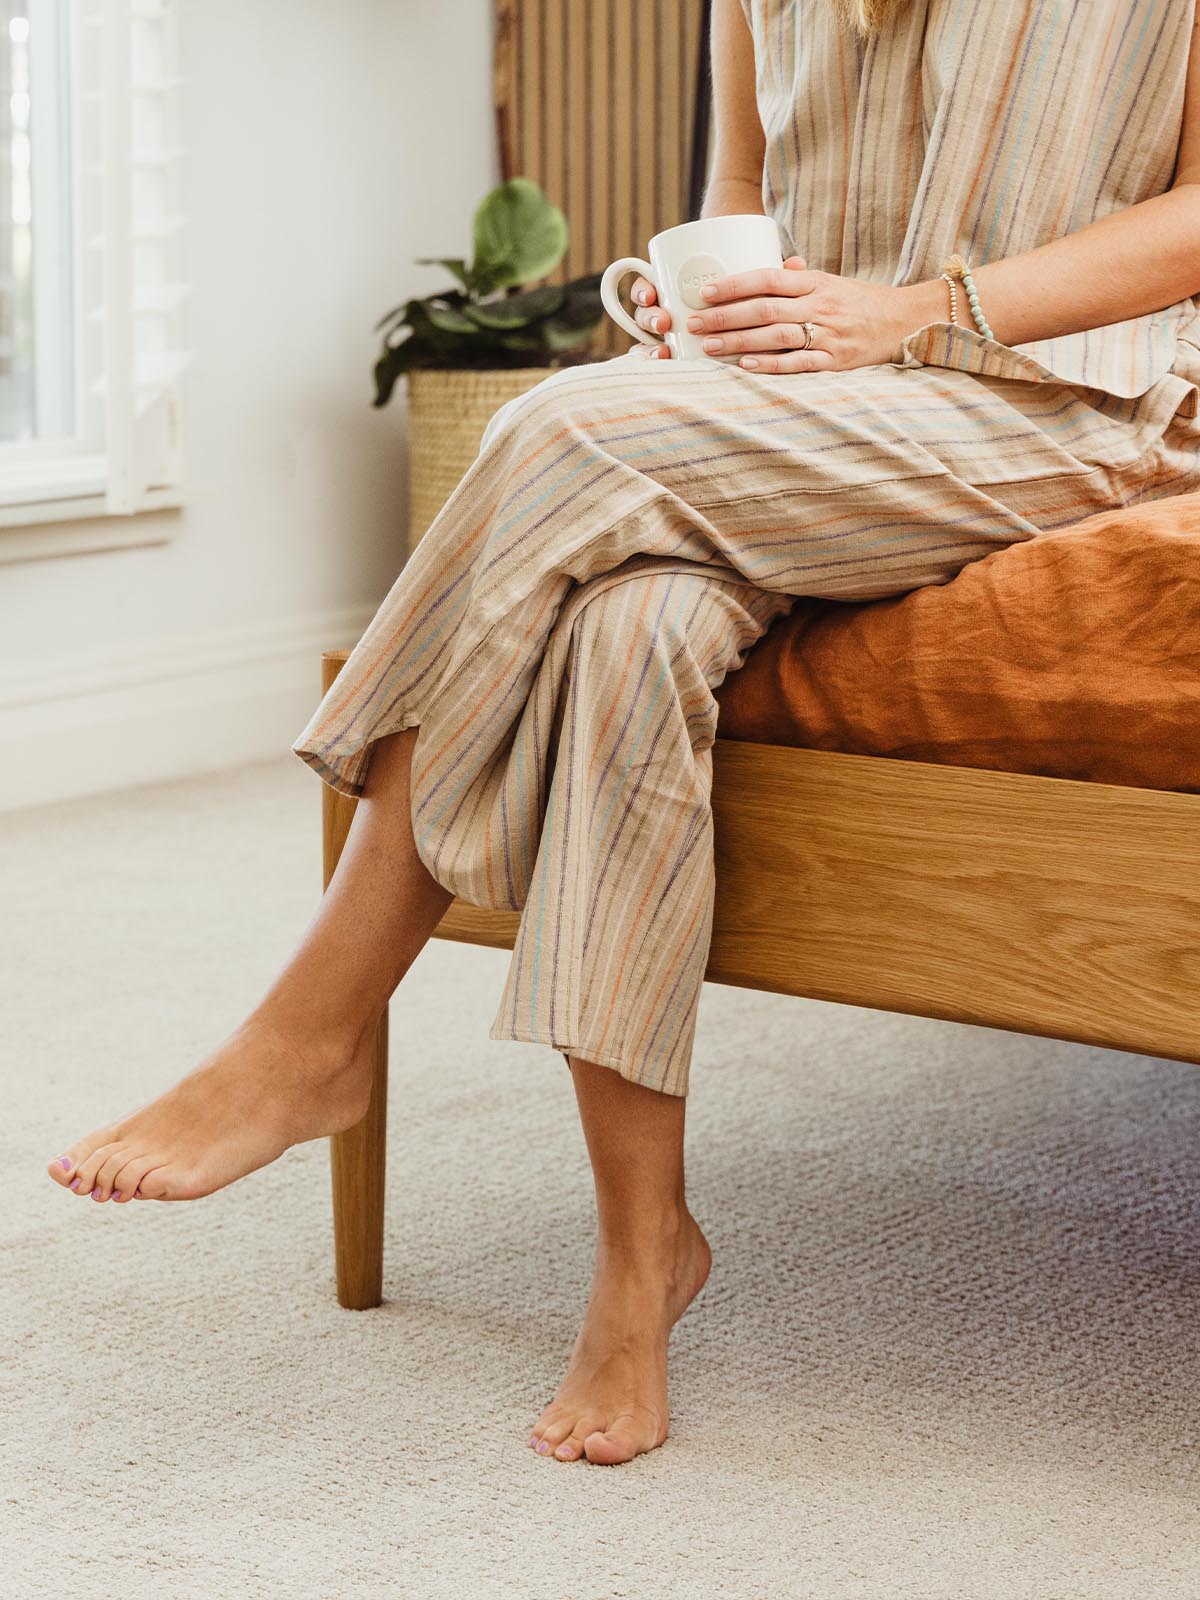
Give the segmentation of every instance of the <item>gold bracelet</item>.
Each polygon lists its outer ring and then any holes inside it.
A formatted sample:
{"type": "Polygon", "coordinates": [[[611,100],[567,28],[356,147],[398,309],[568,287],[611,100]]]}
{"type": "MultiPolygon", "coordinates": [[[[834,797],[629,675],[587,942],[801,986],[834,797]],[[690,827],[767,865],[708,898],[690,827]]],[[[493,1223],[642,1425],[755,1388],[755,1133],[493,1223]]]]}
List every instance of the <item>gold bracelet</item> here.
{"type": "Polygon", "coordinates": [[[948,272],[942,272],[941,278],[948,283],[950,300],[950,321],[957,326],[957,294],[954,277],[948,272]]]}

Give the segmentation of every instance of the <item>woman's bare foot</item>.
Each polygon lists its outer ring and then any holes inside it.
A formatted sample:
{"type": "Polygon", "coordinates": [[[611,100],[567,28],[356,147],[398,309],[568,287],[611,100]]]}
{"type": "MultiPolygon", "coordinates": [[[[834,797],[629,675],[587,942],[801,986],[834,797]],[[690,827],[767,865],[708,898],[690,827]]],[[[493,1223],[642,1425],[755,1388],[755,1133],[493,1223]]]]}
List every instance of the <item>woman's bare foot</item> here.
{"type": "Polygon", "coordinates": [[[371,1087],[373,1030],[368,1030],[353,1048],[321,1047],[309,1039],[294,1038],[263,1017],[252,1014],[191,1073],[147,1106],[83,1138],[48,1163],[49,1174],[65,1189],[97,1201],[141,1199],[178,1200],[200,1198],[271,1162],[292,1145],[349,1128],[365,1114],[371,1087]]]}
{"type": "Polygon", "coordinates": [[[566,1375],[527,1441],[536,1452],[562,1460],[585,1458],[594,1463],[617,1464],[662,1444],[668,1433],[667,1352],[670,1330],[705,1283],[711,1264],[711,1248],[695,1220],[686,1209],[677,1220],[654,1232],[644,1244],[599,1242],[591,1296],[566,1375]]]}

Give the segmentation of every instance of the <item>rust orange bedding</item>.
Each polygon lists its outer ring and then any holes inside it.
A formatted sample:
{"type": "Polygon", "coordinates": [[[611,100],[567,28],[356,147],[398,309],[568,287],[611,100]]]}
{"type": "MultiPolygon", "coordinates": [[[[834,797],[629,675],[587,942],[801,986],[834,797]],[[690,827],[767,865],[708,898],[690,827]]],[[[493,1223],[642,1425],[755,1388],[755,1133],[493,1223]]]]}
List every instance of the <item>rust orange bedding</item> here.
{"type": "Polygon", "coordinates": [[[744,664],[717,687],[719,737],[1110,783],[1200,792],[1200,491],[1105,512],[999,550],[964,567],[949,583],[861,604],[803,598],[750,649],[744,664]]]}

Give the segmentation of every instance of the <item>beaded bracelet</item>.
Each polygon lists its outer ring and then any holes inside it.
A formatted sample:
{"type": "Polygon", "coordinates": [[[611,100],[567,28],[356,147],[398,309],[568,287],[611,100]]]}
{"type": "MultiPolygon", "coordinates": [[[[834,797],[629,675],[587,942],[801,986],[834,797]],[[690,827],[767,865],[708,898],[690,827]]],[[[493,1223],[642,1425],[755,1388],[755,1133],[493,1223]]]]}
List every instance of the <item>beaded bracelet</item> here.
{"type": "Polygon", "coordinates": [[[976,326],[986,338],[995,337],[983,313],[969,266],[960,254],[955,253],[944,263],[941,275],[950,284],[951,320],[957,323],[957,301],[953,273],[961,278],[976,326]]]}
{"type": "Polygon", "coordinates": [[[943,272],[940,277],[949,284],[950,309],[950,321],[958,326],[957,309],[957,294],[954,277],[948,272],[943,272]]]}

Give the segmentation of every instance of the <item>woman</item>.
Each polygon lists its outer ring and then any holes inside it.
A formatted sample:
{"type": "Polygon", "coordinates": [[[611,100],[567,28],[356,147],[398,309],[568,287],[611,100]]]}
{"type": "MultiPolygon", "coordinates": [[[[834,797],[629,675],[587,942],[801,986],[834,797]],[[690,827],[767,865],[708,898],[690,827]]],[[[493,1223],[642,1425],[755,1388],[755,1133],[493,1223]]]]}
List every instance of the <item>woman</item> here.
{"type": "MultiPolygon", "coordinates": [[[[717,144],[704,215],[765,210],[777,218],[790,248],[785,270],[723,280],[695,324],[738,365],[645,357],[641,351],[557,373],[492,418],[477,460],[415,552],[293,749],[336,789],[361,797],[339,869],[297,951],[251,1015],[203,1064],[157,1101],[79,1141],[49,1164],[57,1183],[96,1202],[193,1199],[364,1115],[377,1017],[454,896],[523,911],[491,1038],[541,1041],[567,1058],[595,1176],[599,1233],[590,1301],[565,1377],[527,1440],[540,1454],[615,1464],[663,1443],[669,1330],[706,1280],[711,1252],[685,1201],[682,1151],[688,1068],[712,919],[710,783],[716,685],[798,594],[861,600],[949,581],[969,561],[1107,507],[1200,487],[1199,350],[1194,295],[1200,293],[1200,57],[1193,0],[797,0],[715,0],[713,50],[717,144]],[[972,261],[982,332],[962,290],[941,275],[954,251],[972,261]]],[[[662,332],[667,318],[639,280],[639,322],[662,332]]]]}

